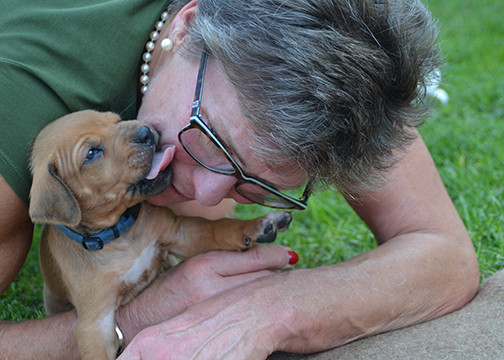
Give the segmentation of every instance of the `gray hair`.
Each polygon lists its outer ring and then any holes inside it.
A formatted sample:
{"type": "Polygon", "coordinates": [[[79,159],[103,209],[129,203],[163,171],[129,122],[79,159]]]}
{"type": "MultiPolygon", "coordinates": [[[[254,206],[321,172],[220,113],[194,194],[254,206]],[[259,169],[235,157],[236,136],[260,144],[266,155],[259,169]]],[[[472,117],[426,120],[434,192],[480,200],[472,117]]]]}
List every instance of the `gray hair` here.
{"type": "MultiPolygon", "coordinates": [[[[346,193],[374,188],[381,183],[384,173],[398,160],[397,156],[414,138],[412,128],[418,126],[427,114],[427,106],[421,106],[428,75],[440,66],[441,58],[439,48],[436,44],[437,30],[431,15],[418,0],[198,0],[198,13],[190,31],[193,48],[205,48],[221,65],[237,91],[243,114],[249,121],[263,161],[272,169],[283,169],[294,162],[312,178],[327,184],[333,184],[346,193]]],[[[188,1],[175,1],[175,7],[188,1]]]]}

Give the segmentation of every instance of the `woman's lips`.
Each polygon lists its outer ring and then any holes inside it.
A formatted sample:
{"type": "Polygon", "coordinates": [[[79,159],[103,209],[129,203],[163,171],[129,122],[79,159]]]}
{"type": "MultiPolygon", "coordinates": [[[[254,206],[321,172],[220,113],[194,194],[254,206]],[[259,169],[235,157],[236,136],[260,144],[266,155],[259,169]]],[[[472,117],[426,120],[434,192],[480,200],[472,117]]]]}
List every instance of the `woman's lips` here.
{"type": "Polygon", "coordinates": [[[185,196],[180,193],[175,187],[172,183],[167,189],[160,194],[156,196],[152,197],[147,200],[154,205],[163,206],[167,206],[169,205],[187,201],[192,199],[185,196]]]}
{"type": "Polygon", "coordinates": [[[182,201],[192,200],[192,198],[187,197],[182,194],[182,193],[178,191],[173,182],[167,190],[170,196],[174,198],[184,200],[182,201]]]}

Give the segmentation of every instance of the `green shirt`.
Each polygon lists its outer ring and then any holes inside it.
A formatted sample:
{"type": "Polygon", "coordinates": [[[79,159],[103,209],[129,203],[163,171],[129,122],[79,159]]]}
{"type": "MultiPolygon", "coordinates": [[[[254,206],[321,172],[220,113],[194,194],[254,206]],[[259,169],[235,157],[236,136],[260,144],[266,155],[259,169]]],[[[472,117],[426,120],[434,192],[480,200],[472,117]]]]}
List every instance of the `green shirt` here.
{"type": "Polygon", "coordinates": [[[1,129],[0,152],[0,173],[23,201],[27,205],[31,179],[28,164],[32,141],[37,133],[48,123],[70,112],[86,109],[117,112],[125,119],[135,118],[141,57],[150,33],[168,3],[164,0],[3,0],[0,15],[0,123],[1,129]]]}

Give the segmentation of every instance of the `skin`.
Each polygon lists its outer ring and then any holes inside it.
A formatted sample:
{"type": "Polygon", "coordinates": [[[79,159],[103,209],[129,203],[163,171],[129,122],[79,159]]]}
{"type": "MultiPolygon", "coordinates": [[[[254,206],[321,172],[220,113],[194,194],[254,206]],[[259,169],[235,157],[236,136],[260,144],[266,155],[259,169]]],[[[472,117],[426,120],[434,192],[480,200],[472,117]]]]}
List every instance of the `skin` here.
{"type": "MultiPolygon", "coordinates": [[[[477,260],[468,234],[443,185],[422,138],[417,137],[403,157],[388,175],[386,186],[376,191],[351,196],[347,200],[372,231],[380,246],[343,263],[311,269],[301,269],[278,273],[271,271],[287,267],[289,248],[274,245],[257,247],[245,253],[213,252],[194,257],[161,276],[133,301],[119,310],[118,323],[124,334],[127,347],[119,359],[264,359],[275,350],[309,352],[324,350],[362,337],[441,316],[465,305],[477,292],[479,276],[477,260]]],[[[201,205],[212,206],[227,198],[245,202],[233,189],[235,178],[213,173],[197,165],[181,148],[176,137],[179,130],[188,123],[198,65],[181,56],[179,51],[191,19],[197,9],[197,3],[193,1],[180,12],[162,34],[174,40],[175,47],[169,54],[155,51],[152,63],[154,78],[144,99],[139,118],[155,126],[162,134],[162,143],[177,145],[172,163],[175,175],[172,188],[150,201],[159,205],[169,205],[183,211],[187,200],[195,200],[201,205]]],[[[283,188],[296,187],[305,177],[285,178],[254,162],[253,151],[238,144],[248,144],[247,125],[239,110],[235,92],[216,63],[210,62],[207,69],[202,106],[203,121],[209,121],[223,140],[240,156],[247,171],[283,188]]],[[[73,331],[76,319],[74,311],[51,317],[15,323],[0,321],[0,352],[7,358],[40,358],[69,359],[78,358],[73,331]]],[[[4,180],[0,177],[0,229],[0,290],[4,291],[22,266],[31,243],[32,229],[26,208],[4,180]]],[[[197,206],[192,202],[187,209],[194,211],[197,206]]]]}

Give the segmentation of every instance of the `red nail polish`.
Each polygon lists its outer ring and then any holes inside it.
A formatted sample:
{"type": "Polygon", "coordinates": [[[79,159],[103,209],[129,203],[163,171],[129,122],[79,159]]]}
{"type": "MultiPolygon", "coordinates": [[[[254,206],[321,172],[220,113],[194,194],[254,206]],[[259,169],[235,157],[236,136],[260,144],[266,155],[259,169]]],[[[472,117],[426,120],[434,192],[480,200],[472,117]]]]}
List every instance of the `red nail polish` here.
{"type": "Polygon", "coordinates": [[[296,264],[298,262],[299,258],[298,254],[296,252],[292,251],[288,251],[289,259],[289,264],[292,265],[296,264]]]}

